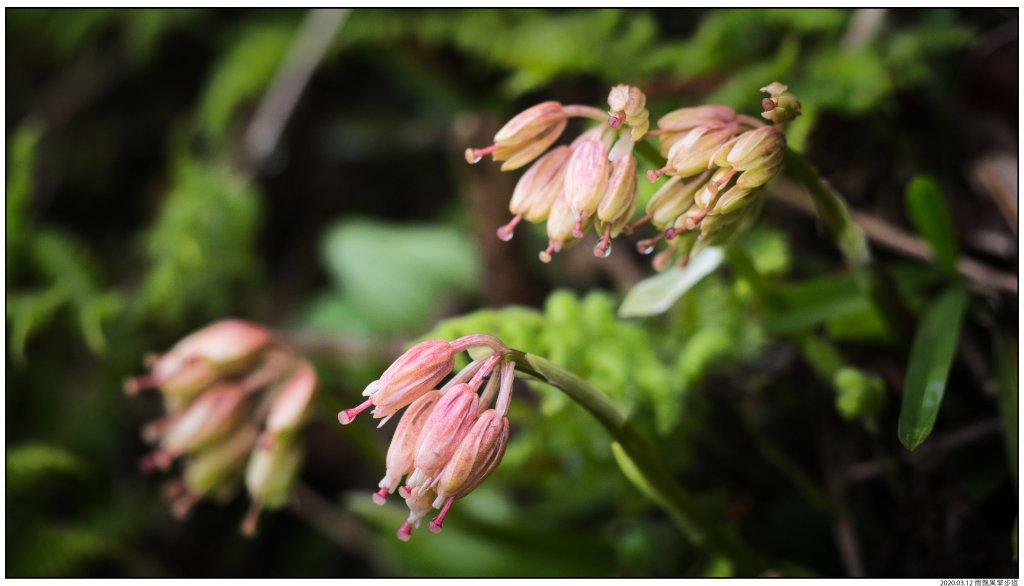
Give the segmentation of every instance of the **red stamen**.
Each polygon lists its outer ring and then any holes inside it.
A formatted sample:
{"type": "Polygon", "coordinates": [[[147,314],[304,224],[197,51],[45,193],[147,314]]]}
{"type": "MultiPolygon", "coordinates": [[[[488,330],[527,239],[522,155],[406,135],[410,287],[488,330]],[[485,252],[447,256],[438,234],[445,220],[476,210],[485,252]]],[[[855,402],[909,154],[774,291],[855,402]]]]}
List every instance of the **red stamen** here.
{"type": "Polygon", "coordinates": [[[635,222],[625,225],[623,229],[623,233],[627,235],[631,234],[636,228],[641,226],[651,220],[653,214],[647,213],[637,220],[635,222]]]}
{"type": "Polygon", "coordinates": [[[611,224],[606,224],[601,241],[595,246],[594,251],[595,256],[599,258],[607,258],[611,253],[610,240],[611,224]]]}
{"type": "Polygon", "coordinates": [[[429,526],[430,531],[434,533],[439,533],[442,529],[444,519],[448,513],[456,497],[449,497],[438,515],[430,521],[429,526]]]}
{"type": "Polygon", "coordinates": [[[580,218],[576,219],[575,225],[572,231],[573,238],[583,238],[582,224],[583,226],[583,218],[581,213],[580,218]]]}
{"type": "Polygon", "coordinates": [[[136,377],[126,379],[124,383],[124,389],[127,394],[132,395],[146,389],[157,388],[160,384],[156,377],[150,374],[147,374],[136,377]]]}
{"type": "Polygon", "coordinates": [[[402,541],[406,542],[410,540],[412,532],[412,523],[408,522],[403,523],[397,531],[397,538],[402,541]]]}
{"type": "Polygon", "coordinates": [[[522,214],[517,214],[505,225],[499,228],[496,233],[498,238],[503,241],[510,241],[514,235],[514,229],[522,219],[522,214]]]}
{"type": "Polygon", "coordinates": [[[499,148],[497,144],[480,149],[467,148],[465,152],[465,157],[468,163],[474,164],[480,161],[484,156],[493,152],[499,148]]]}
{"type": "Polygon", "coordinates": [[[646,176],[649,182],[655,182],[663,175],[670,171],[671,167],[667,166],[660,169],[652,169],[647,171],[646,176]]]}
{"type": "Polygon", "coordinates": [[[658,236],[648,239],[642,240],[637,242],[636,246],[638,253],[645,255],[651,254],[654,250],[656,245],[664,238],[664,234],[659,234],[658,236]]]}
{"type": "Polygon", "coordinates": [[[609,126],[615,129],[619,129],[621,126],[624,119],[623,115],[619,113],[610,113],[607,122],[609,126]]]}
{"type": "Polygon", "coordinates": [[[338,413],[338,417],[339,421],[342,425],[346,425],[352,422],[358,414],[370,407],[372,404],[370,399],[368,399],[356,407],[350,409],[344,410],[338,413]]]}
{"type": "Polygon", "coordinates": [[[387,487],[382,487],[376,492],[372,495],[373,502],[379,506],[381,506],[385,504],[388,491],[387,487]]]}

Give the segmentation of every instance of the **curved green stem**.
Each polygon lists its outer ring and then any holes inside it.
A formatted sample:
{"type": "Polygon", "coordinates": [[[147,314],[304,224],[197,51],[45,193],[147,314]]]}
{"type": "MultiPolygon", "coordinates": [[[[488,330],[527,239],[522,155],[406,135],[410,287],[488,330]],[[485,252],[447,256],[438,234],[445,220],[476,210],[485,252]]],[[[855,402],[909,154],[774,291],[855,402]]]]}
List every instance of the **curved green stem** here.
{"type": "Polygon", "coordinates": [[[512,349],[508,355],[515,363],[518,371],[557,388],[565,393],[597,419],[611,435],[615,442],[613,446],[624,472],[645,493],[668,512],[675,523],[695,544],[702,545],[729,558],[740,575],[755,575],[770,570],[781,571],[789,575],[807,575],[807,570],[789,563],[774,561],[747,545],[738,535],[727,529],[719,522],[708,517],[694,497],[680,485],[659,460],[653,447],[638,433],[618,406],[580,377],[544,358],[512,349]]]}
{"type": "Polygon", "coordinates": [[[904,346],[909,343],[912,319],[909,312],[902,304],[890,283],[874,267],[866,236],[861,229],[853,220],[843,197],[824,179],[820,176],[812,164],[800,154],[787,147],[784,156],[784,165],[789,174],[804,184],[811,196],[820,217],[833,237],[859,289],[868,297],[888,326],[894,340],[904,346]]]}

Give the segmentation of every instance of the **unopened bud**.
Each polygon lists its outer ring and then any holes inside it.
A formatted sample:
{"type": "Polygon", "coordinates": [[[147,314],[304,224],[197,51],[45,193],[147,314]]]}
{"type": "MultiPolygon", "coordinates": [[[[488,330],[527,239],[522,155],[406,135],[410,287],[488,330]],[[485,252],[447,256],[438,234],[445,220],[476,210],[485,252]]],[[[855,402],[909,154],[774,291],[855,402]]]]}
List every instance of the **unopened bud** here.
{"type": "Polygon", "coordinates": [[[668,154],[668,165],[671,169],[671,174],[688,177],[698,174],[706,170],[713,155],[726,143],[733,137],[739,128],[737,124],[710,124],[693,129],[684,137],[673,145],[668,154]]]}
{"type": "Polygon", "coordinates": [[[572,236],[578,238],[582,237],[582,226],[594,213],[603,195],[608,179],[609,164],[607,147],[603,141],[591,140],[582,143],[575,149],[568,163],[565,179],[565,198],[576,220],[576,226],[572,236]]]}
{"type": "MultiPolygon", "coordinates": [[[[441,396],[441,391],[431,391],[410,405],[397,426],[386,456],[386,473],[379,486],[391,494],[396,489],[402,477],[410,473],[413,469],[415,455],[419,439],[434,407],[441,396]]],[[[383,504],[383,494],[377,504],[383,504]]]]}
{"type": "Polygon", "coordinates": [[[243,404],[246,394],[242,388],[234,384],[224,383],[212,387],[204,392],[168,425],[162,438],[161,445],[164,450],[172,454],[189,453],[222,436],[243,416],[243,404]]]}
{"type": "Polygon", "coordinates": [[[517,183],[510,201],[509,208],[513,215],[522,215],[526,220],[534,223],[542,221],[547,217],[558,196],[563,191],[566,165],[572,153],[568,146],[559,146],[546,154],[530,167],[517,183]]]}
{"type": "Polygon", "coordinates": [[[397,359],[367,390],[370,403],[375,406],[373,413],[374,418],[388,417],[411,403],[431,390],[452,371],[454,364],[454,349],[447,341],[438,339],[425,341],[415,345],[397,359]]]}
{"type": "Polygon", "coordinates": [[[786,143],[785,137],[780,129],[775,126],[767,126],[745,132],[735,139],[727,156],[728,165],[740,171],[744,171],[781,162],[786,143]]]}
{"type": "MultiPolygon", "coordinates": [[[[460,384],[453,387],[439,399],[435,407],[431,410],[420,435],[413,466],[423,475],[428,476],[439,470],[447,463],[476,418],[478,408],[478,396],[469,384],[460,384]]],[[[419,485],[410,479],[410,484],[419,485]]]]}
{"type": "Polygon", "coordinates": [[[703,186],[711,172],[705,172],[694,177],[685,179],[677,176],[669,179],[648,201],[646,212],[651,215],[651,221],[654,226],[663,230],[693,205],[695,193],[703,186]]]}
{"type": "Polygon", "coordinates": [[[227,487],[237,487],[245,467],[250,452],[256,444],[259,428],[254,425],[247,425],[234,432],[224,441],[200,450],[188,463],[184,471],[183,482],[191,493],[202,496],[215,492],[222,492],[227,487]]]}
{"type": "Polygon", "coordinates": [[[496,468],[504,453],[509,437],[509,423],[507,418],[498,414],[494,409],[488,409],[481,414],[463,440],[449,462],[441,473],[436,488],[438,496],[434,503],[434,507],[439,507],[448,496],[460,498],[473,490],[496,468]]]}
{"type": "Polygon", "coordinates": [[[665,157],[673,145],[680,140],[690,131],[698,127],[718,123],[731,123],[737,119],[737,115],[732,108],[722,105],[706,105],[695,107],[678,109],[661,117],[658,122],[658,127],[662,132],[659,136],[660,153],[665,157]]]}
{"type": "Polygon", "coordinates": [[[630,128],[630,135],[633,141],[638,140],[646,134],[649,128],[649,114],[645,107],[646,97],[644,93],[636,87],[620,84],[612,88],[608,96],[609,112],[609,125],[618,129],[624,121],[630,128]]]}
{"type": "Polygon", "coordinates": [[[285,503],[298,472],[303,456],[301,446],[285,441],[278,441],[269,446],[258,446],[250,457],[245,476],[246,487],[253,501],[263,506],[271,508],[278,507],[285,503]]]}
{"type": "Polygon", "coordinates": [[[763,112],[761,116],[777,124],[791,121],[801,114],[801,104],[794,94],[788,91],[788,87],[778,82],[774,82],[759,90],[770,95],[762,101],[763,112]]]}
{"type": "Polygon", "coordinates": [[[595,213],[599,223],[612,224],[611,236],[616,236],[620,233],[622,228],[635,211],[637,196],[637,160],[630,154],[612,164],[611,174],[602,197],[595,213]]]}
{"type": "Polygon", "coordinates": [[[278,388],[268,411],[266,427],[269,432],[273,434],[288,432],[297,428],[304,420],[310,410],[317,383],[316,373],[312,366],[304,360],[278,388]]]}

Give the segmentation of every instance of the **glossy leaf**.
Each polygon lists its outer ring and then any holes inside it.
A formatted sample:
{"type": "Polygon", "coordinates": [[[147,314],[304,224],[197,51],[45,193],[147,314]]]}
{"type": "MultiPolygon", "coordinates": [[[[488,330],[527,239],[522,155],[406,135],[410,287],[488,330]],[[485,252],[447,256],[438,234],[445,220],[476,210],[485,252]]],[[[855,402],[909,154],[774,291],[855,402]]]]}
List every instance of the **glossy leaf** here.
{"type": "Polygon", "coordinates": [[[687,267],[683,269],[672,268],[660,274],[637,283],[627,294],[619,309],[619,317],[642,317],[660,314],[666,311],[687,291],[720,266],[724,258],[723,252],[719,248],[710,247],[691,259],[687,267]]]}
{"type": "Polygon", "coordinates": [[[962,319],[965,312],[968,297],[965,289],[956,287],[947,291],[925,309],[912,345],[904,386],[903,400],[899,417],[898,434],[901,443],[910,450],[915,449],[931,434],[945,390],[948,376],[955,353],[962,319]]]}
{"type": "Polygon", "coordinates": [[[947,208],[937,184],[931,179],[925,176],[917,176],[908,184],[905,195],[907,212],[915,229],[928,243],[938,263],[951,274],[955,273],[957,251],[955,235],[947,208]]]}

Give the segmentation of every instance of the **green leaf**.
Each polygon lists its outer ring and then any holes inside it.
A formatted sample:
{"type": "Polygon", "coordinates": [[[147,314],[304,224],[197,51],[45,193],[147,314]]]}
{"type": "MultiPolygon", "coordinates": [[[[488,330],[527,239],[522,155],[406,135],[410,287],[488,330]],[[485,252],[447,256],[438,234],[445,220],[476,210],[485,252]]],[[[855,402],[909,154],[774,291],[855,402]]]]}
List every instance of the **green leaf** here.
{"type": "Polygon", "coordinates": [[[478,284],[479,268],[473,244],[462,232],[450,227],[430,225],[400,225],[368,220],[346,220],[330,228],[322,248],[327,269],[340,293],[341,304],[329,311],[361,329],[383,333],[402,333],[422,326],[437,315],[438,303],[453,294],[473,292],[478,284]]]}
{"type": "Polygon", "coordinates": [[[619,309],[619,317],[641,317],[655,315],[665,312],[688,290],[718,268],[724,260],[724,254],[719,248],[709,247],[690,260],[686,268],[682,269],[672,268],[660,274],[637,283],[627,294],[619,309]]]}
{"type": "Polygon", "coordinates": [[[58,309],[69,300],[66,291],[59,287],[52,287],[43,291],[26,293],[11,294],[7,295],[7,317],[11,324],[10,336],[9,340],[11,353],[16,361],[23,362],[25,358],[25,348],[29,338],[35,332],[45,327],[55,316],[58,309]]]}
{"type": "Polygon", "coordinates": [[[906,188],[905,197],[907,210],[914,228],[928,243],[938,263],[950,274],[956,274],[956,266],[957,249],[954,231],[945,202],[935,181],[926,176],[920,175],[914,178],[906,188]]]}
{"type": "Polygon", "coordinates": [[[22,492],[37,487],[43,480],[54,475],[73,476],[83,476],[88,470],[86,463],[78,456],[58,446],[40,443],[26,443],[9,447],[6,451],[6,467],[7,489],[12,492],[22,492]]]}
{"type": "Polygon", "coordinates": [[[835,277],[829,276],[778,287],[770,291],[772,303],[764,305],[762,309],[765,327],[770,332],[776,334],[787,334],[811,329],[823,323],[829,323],[853,316],[861,321],[871,318],[874,314],[869,300],[857,287],[852,277],[846,276],[835,277]]]}
{"type": "Polygon", "coordinates": [[[946,386],[947,379],[955,353],[961,324],[968,298],[966,290],[960,287],[953,287],[926,308],[913,341],[908,365],[898,426],[898,435],[901,443],[910,450],[915,449],[931,434],[946,386]]]}

